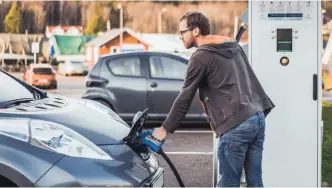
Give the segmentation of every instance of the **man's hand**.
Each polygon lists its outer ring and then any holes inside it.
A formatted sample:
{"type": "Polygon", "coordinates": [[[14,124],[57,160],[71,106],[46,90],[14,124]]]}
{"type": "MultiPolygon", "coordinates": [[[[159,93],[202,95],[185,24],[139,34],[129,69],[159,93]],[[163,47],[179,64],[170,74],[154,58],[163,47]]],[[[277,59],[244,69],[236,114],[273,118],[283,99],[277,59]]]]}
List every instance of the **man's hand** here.
{"type": "Polygon", "coordinates": [[[153,138],[159,141],[163,141],[166,137],[167,133],[166,129],[162,127],[158,127],[160,128],[155,128],[152,135],[153,138]]]}

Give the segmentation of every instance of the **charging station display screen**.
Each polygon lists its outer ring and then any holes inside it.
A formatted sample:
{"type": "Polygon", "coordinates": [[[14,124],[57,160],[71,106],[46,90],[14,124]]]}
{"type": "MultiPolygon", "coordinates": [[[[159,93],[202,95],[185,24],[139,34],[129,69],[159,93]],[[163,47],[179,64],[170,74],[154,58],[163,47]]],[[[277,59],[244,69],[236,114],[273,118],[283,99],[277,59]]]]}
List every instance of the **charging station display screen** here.
{"type": "Polygon", "coordinates": [[[292,29],[277,29],[277,52],[292,52],[292,29]]]}

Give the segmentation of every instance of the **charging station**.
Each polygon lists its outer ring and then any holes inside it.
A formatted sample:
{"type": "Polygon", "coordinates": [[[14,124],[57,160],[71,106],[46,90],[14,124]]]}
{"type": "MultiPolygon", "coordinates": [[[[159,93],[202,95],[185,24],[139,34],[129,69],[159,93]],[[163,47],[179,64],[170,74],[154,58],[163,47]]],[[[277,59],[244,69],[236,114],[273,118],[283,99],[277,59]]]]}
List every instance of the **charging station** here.
{"type": "MultiPolygon", "coordinates": [[[[321,149],[323,124],[321,114],[322,104],[322,82],[321,71],[322,41],[321,32],[322,22],[321,1],[248,1],[248,11],[241,19],[248,26],[248,60],[266,92],[276,106],[266,118],[266,130],[263,157],[263,180],[264,186],[271,187],[285,186],[290,187],[300,187],[304,186],[321,187],[321,149]]],[[[218,168],[216,155],[214,155],[214,186],[218,181],[218,168]]],[[[217,138],[214,144],[217,153],[217,138]]]]}

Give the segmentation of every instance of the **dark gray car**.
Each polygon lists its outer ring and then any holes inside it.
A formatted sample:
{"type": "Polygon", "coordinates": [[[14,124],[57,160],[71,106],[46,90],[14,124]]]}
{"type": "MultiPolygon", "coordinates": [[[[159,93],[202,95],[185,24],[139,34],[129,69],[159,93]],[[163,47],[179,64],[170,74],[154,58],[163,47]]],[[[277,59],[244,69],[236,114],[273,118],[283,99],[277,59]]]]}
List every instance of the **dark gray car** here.
{"type": "Polygon", "coordinates": [[[0,99],[0,186],[22,186],[26,187],[39,186],[45,187],[54,186],[58,187],[96,186],[111,187],[124,186],[128,187],[149,186],[163,186],[163,169],[158,166],[158,162],[154,153],[144,145],[135,147],[126,144],[122,141],[129,133],[130,127],[116,114],[108,108],[95,101],[80,99],[69,99],[62,96],[44,92],[21,81],[0,70],[0,84],[1,88],[0,99]]]}
{"type": "MultiPolygon", "coordinates": [[[[86,80],[86,91],[82,98],[94,100],[99,102],[107,106],[113,110],[123,119],[127,122],[130,122],[138,110],[149,108],[149,113],[150,119],[146,122],[151,123],[160,123],[164,121],[183,85],[189,58],[181,55],[159,52],[145,52],[129,52],[118,54],[107,55],[100,58],[89,73],[86,80]]],[[[198,92],[192,103],[188,113],[183,122],[184,123],[206,123],[207,119],[198,97],[198,92]]]]}

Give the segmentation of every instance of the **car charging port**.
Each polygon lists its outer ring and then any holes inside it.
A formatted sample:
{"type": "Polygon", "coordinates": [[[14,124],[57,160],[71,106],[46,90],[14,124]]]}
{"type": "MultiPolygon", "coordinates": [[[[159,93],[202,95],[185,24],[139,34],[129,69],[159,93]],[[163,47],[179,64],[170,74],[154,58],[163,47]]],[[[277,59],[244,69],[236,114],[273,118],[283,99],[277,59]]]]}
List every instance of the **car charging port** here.
{"type": "Polygon", "coordinates": [[[157,166],[156,159],[156,157],[154,161],[153,158],[155,157],[154,153],[160,154],[166,161],[167,162],[174,173],[181,187],[184,187],[184,184],[178,172],[173,164],[166,154],[163,152],[162,147],[164,141],[159,142],[161,143],[156,143],[149,138],[152,136],[153,131],[149,130],[142,132],[142,129],[146,119],[149,117],[147,114],[148,109],[146,109],[142,112],[140,111],[136,113],[135,117],[133,118],[132,127],[128,134],[123,140],[123,142],[127,144],[136,152],[140,155],[143,160],[147,160],[156,165],[153,166],[157,166]],[[151,161],[148,159],[151,158],[151,161]]]}
{"type": "Polygon", "coordinates": [[[147,148],[149,147],[140,143],[138,142],[140,141],[135,141],[133,142],[126,142],[127,145],[142,158],[142,160],[146,161],[150,158],[151,152],[149,148],[147,148]]]}
{"type": "Polygon", "coordinates": [[[142,131],[143,126],[144,122],[145,119],[148,118],[147,113],[148,109],[147,109],[142,112],[138,112],[133,119],[131,129],[128,135],[124,138],[123,137],[123,142],[125,143],[134,151],[145,161],[149,159],[151,154],[151,149],[150,151],[149,147],[142,143],[141,139],[140,138],[140,134],[142,131]]]}

